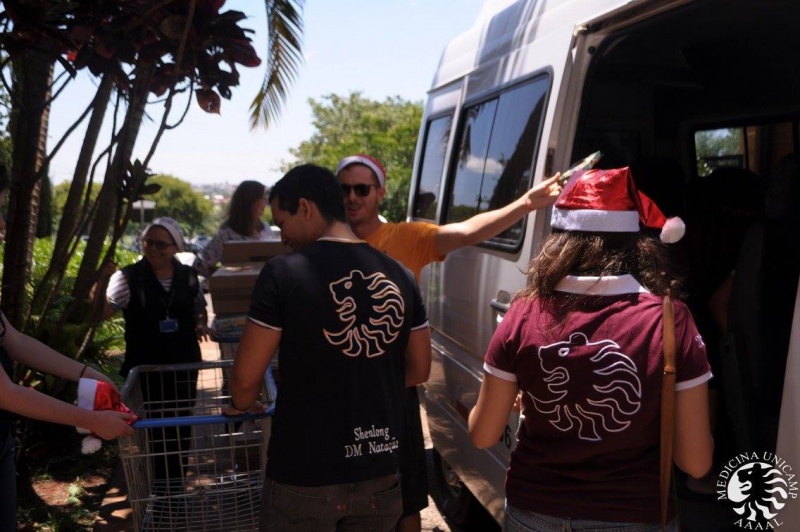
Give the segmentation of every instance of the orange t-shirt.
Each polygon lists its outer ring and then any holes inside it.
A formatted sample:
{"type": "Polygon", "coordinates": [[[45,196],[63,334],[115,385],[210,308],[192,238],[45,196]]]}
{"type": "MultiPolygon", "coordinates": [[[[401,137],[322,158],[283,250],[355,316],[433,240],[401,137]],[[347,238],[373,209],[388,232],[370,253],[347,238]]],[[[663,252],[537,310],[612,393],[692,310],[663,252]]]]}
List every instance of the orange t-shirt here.
{"type": "Polygon", "coordinates": [[[425,222],[401,222],[399,223],[383,223],[375,232],[363,239],[373,247],[382,251],[405,266],[413,272],[418,282],[422,268],[429,263],[443,260],[445,256],[439,256],[436,252],[436,236],[439,225],[425,222]]]}

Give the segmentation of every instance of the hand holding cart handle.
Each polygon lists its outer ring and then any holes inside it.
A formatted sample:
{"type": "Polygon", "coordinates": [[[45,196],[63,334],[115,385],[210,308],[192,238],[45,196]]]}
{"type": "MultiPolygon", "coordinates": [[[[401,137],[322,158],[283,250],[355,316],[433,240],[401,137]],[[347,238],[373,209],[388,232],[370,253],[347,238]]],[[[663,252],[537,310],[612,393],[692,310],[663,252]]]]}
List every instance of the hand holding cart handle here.
{"type": "Polygon", "coordinates": [[[255,413],[246,412],[235,415],[222,414],[199,416],[188,416],[144,419],[140,419],[131,425],[134,429],[174,427],[196,425],[237,422],[263,419],[273,415],[275,409],[274,405],[270,405],[261,412],[255,413]]]}

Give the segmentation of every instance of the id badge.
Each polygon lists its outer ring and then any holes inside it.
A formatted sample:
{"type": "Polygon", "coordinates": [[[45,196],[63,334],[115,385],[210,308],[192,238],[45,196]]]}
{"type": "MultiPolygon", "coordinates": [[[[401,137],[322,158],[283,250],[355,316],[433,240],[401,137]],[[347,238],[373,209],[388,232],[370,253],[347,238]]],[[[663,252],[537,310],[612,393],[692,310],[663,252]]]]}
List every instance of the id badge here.
{"type": "Polygon", "coordinates": [[[161,333],[172,333],[178,331],[178,319],[165,319],[160,321],[159,322],[159,328],[161,333]]]}

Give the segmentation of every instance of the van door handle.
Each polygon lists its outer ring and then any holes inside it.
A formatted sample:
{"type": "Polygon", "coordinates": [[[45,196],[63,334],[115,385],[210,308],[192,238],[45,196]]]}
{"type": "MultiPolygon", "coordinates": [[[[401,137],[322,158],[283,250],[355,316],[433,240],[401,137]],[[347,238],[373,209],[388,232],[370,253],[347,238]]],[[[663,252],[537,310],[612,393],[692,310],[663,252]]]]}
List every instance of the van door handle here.
{"type": "Polygon", "coordinates": [[[496,298],[495,298],[490,301],[491,308],[504,315],[510,308],[510,304],[502,302],[496,298]]]}

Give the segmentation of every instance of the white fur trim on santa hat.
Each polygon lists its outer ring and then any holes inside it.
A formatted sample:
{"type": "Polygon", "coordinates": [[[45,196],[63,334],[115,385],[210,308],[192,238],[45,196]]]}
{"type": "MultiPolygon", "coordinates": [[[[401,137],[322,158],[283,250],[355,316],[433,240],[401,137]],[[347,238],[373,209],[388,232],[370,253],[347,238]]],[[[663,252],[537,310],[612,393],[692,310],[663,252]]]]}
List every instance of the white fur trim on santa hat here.
{"type": "Polygon", "coordinates": [[[639,232],[639,214],[635,211],[614,211],[587,209],[562,209],[554,207],[552,212],[551,227],[571,231],[598,232],[639,232]]]}
{"type": "MultiPolygon", "coordinates": [[[[94,410],[95,398],[98,381],[88,378],[80,378],[78,388],[77,406],[89,410],[94,410]]],[[[80,427],[75,427],[79,433],[86,434],[90,433],[90,430],[80,427]]]]}
{"type": "Polygon", "coordinates": [[[345,168],[353,164],[361,164],[366,166],[372,170],[377,176],[380,186],[384,188],[386,180],[385,172],[382,167],[369,157],[361,155],[354,155],[343,158],[338,164],[336,174],[337,176],[345,168]]]}
{"type": "Polygon", "coordinates": [[[94,436],[90,435],[83,438],[82,443],[81,450],[82,454],[92,454],[98,451],[102,446],[102,441],[98,438],[94,436]]]}
{"type": "Polygon", "coordinates": [[[677,242],[685,235],[685,224],[681,218],[677,217],[672,217],[667,219],[662,228],[660,235],[660,240],[663,242],[668,244],[677,242]]]}

